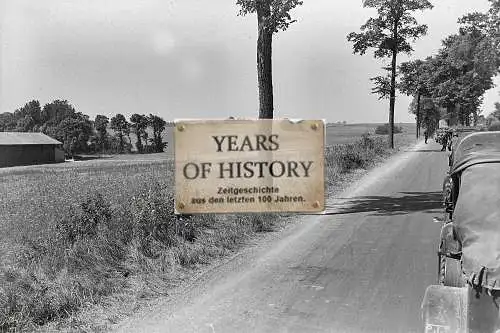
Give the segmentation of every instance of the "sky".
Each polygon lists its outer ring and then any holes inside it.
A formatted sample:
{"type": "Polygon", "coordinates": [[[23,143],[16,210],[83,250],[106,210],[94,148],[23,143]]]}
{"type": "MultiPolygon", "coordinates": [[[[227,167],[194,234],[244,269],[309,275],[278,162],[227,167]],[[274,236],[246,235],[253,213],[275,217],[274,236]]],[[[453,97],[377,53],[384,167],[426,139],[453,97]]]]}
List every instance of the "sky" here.
{"type": "MultiPolygon", "coordinates": [[[[194,118],[258,117],[258,99],[256,61],[256,16],[240,17],[234,0],[0,0],[0,31],[1,51],[0,112],[13,111],[35,98],[43,105],[57,99],[66,99],[79,111],[89,115],[92,119],[98,114],[110,116],[121,113],[128,117],[134,113],[159,115],[165,119],[194,118]]],[[[286,31],[275,35],[273,42],[273,79],[276,118],[324,119],[329,122],[344,121],[350,123],[373,122],[387,122],[389,103],[372,95],[370,78],[379,74],[384,63],[373,58],[371,51],[363,56],[353,54],[346,35],[360,27],[375,11],[362,7],[361,0],[307,0],[291,14],[297,21],[286,31]]],[[[442,39],[458,30],[457,19],[465,13],[487,10],[488,0],[431,0],[435,9],[416,14],[420,22],[429,25],[429,33],[414,44],[415,51],[410,58],[401,55],[399,62],[429,56],[439,49],[442,39]]],[[[414,116],[408,113],[410,98],[399,95],[396,102],[395,122],[414,122],[414,116]]],[[[497,87],[487,92],[483,105],[484,115],[493,111],[493,103],[500,100],[499,91],[497,87]]]]}

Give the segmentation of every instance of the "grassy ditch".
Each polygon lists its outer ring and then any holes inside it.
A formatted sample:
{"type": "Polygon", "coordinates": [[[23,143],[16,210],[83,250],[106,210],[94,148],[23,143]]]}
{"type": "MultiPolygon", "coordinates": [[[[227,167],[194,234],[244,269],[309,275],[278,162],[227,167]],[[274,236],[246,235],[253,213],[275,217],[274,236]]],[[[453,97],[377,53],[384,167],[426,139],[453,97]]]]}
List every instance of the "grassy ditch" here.
{"type": "MultiPolygon", "coordinates": [[[[94,166],[46,169],[0,175],[0,218],[3,222],[0,226],[0,256],[0,331],[33,330],[48,323],[72,318],[84,308],[105,304],[114,295],[127,295],[127,299],[142,299],[165,293],[197,268],[236,251],[246,240],[258,233],[278,230],[286,220],[274,215],[255,215],[229,216],[198,215],[186,221],[173,215],[173,162],[152,162],[105,164],[94,166]]],[[[365,169],[392,153],[380,137],[365,136],[353,144],[331,146],[326,149],[327,185],[330,189],[344,175],[355,169],[365,169]]],[[[73,322],[74,328],[90,325],[84,321],[73,322]]]]}

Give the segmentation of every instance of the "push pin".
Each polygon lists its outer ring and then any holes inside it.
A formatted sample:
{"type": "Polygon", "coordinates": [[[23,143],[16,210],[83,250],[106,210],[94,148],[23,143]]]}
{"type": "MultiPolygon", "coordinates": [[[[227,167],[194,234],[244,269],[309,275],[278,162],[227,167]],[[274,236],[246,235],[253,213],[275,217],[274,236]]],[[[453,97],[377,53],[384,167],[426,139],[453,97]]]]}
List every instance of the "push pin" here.
{"type": "Polygon", "coordinates": [[[317,130],[319,128],[318,124],[314,123],[311,125],[311,127],[313,130],[317,130]]]}
{"type": "Polygon", "coordinates": [[[315,203],[314,201],[313,207],[315,208],[319,208],[320,206],[320,204],[317,200],[315,203]]]}
{"type": "Polygon", "coordinates": [[[178,126],[178,130],[181,132],[185,130],[185,126],[181,124],[181,125],[178,126]]]}
{"type": "Polygon", "coordinates": [[[186,207],[185,206],[183,203],[179,203],[178,206],[179,209],[182,210],[186,207]]]}

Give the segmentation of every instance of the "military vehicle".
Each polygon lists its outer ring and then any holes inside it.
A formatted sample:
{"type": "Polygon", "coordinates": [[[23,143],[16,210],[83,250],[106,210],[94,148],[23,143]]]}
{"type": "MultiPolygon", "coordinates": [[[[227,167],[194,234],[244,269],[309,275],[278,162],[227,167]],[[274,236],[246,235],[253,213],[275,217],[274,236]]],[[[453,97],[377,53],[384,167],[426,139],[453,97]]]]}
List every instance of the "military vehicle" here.
{"type": "Polygon", "coordinates": [[[500,132],[479,132],[465,135],[453,148],[449,161],[449,171],[443,184],[444,208],[438,255],[438,284],[427,287],[422,304],[422,310],[425,332],[438,332],[443,333],[500,332],[500,132]]]}

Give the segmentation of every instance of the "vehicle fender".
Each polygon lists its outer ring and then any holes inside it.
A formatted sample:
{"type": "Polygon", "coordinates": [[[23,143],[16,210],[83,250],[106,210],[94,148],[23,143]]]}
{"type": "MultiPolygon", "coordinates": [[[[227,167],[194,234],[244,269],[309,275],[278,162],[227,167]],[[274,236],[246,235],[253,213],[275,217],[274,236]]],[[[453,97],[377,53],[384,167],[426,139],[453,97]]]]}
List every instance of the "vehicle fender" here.
{"type": "Polygon", "coordinates": [[[445,208],[446,212],[451,213],[453,210],[453,179],[450,174],[447,174],[443,182],[442,190],[443,198],[443,204],[445,208]]]}
{"type": "Polygon", "coordinates": [[[467,303],[468,293],[467,288],[460,288],[437,285],[431,285],[426,289],[422,304],[422,313],[425,333],[467,333],[467,303]]]}
{"type": "Polygon", "coordinates": [[[452,222],[449,222],[444,225],[441,230],[441,234],[440,236],[441,242],[440,253],[458,259],[461,252],[461,246],[456,234],[454,226],[452,222]]]}

